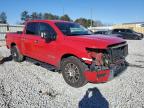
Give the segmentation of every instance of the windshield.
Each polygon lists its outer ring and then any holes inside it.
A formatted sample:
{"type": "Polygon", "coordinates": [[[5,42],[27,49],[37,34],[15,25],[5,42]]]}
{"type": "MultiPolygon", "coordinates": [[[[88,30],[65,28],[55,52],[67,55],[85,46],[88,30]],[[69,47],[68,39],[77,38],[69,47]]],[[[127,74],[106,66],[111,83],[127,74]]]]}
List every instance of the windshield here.
{"type": "Polygon", "coordinates": [[[55,23],[56,25],[61,31],[64,35],[71,36],[84,35],[91,35],[92,34],[89,30],[84,27],[80,25],[75,23],[62,22],[59,22],[55,23]]]}
{"type": "Polygon", "coordinates": [[[108,30],[108,31],[104,33],[107,35],[111,35],[112,34],[112,30],[108,30]]]}

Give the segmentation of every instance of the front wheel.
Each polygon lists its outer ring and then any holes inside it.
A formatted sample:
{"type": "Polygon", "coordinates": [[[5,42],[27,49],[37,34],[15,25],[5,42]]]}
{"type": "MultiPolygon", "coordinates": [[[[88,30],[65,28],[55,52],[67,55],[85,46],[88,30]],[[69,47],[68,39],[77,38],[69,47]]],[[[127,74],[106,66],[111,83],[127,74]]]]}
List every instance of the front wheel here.
{"type": "Polygon", "coordinates": [[[84,76],[83,73],[85,71],[88,69],[86,65],[77,58],[72,56],[67,58],[66,58],[62,60],[61,67],[63,77],[67,84],[69,84],[71,86],[76,88],[84,86],[87,82],[87,81],[84,76]]]}

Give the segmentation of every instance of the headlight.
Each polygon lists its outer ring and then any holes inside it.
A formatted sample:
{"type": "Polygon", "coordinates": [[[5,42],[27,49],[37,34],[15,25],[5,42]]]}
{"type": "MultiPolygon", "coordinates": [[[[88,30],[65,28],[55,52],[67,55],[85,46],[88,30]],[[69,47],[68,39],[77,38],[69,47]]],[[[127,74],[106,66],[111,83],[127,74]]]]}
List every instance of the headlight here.
{"type": "Polygon", "coordinates": [[[108,55],[106,50],[104,49],[94,49],[88,48],[87,51],[89,55],[93,60],[97,66],[103,66],[103,65],[107,66],[109,63],[108,55]]]}

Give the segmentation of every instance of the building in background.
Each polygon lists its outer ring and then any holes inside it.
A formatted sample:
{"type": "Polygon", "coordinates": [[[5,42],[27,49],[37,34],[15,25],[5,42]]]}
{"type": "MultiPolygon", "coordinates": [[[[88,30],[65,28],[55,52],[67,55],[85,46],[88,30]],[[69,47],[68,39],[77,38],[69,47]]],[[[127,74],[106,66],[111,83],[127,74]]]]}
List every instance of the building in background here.
{"type": "Polygon", "coordinates": [[[4,24],[0,24],[0,40],[4,40],[5,38],[5,34],[8,32],[13,32],[22,31],[24,27],[24,25],[12,25],[4,24]]]}
{"type": "Polygon", "coordinates": [[[118,29],[122,28],[131,29],[137,32],[142,33],[144,34],[144,22],[135,22],[133,23],[129,23],[117,24],[110,26],[94,27],[89,27],[88,29],[94,32],[103,30],[107,30],[116,29],[117,28],[118,29]]]}
{"type": "Polygon", "coordinates": [[[93,32],[99,31],[104,30],[102,31],[110,30],[114,27],[110,26],[101,26],[99,27],[89,27],[88,29],[92,31],[93,32]]]}

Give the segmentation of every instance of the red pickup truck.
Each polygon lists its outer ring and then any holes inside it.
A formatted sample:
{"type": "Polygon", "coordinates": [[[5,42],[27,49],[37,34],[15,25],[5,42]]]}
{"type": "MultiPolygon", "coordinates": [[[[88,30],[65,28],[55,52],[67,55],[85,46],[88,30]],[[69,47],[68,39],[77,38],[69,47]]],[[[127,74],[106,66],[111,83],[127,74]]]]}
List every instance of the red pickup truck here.
{"type": "Polygon", "coordinates": [[[126,62],[125,58],[128,53],[128,46],[126,42],[122,39],[116,37],[97,35],[92,34],[91,32],[82,26],[76,23],[63,21],[51,20],[36,20],[32,21],[27,21],[23,32],[11,33],[6,33],[6,42],[7,46],[10,50],[14,61],[22,62],[26,56],[35,60],[49,64],[53,66],[62,73],[64,79],[70,86],[75,87],[80,87],[84,85],[88,82],[98,83],[102,82],[106,82],[114,77],[126,67],[126,62]]]}

